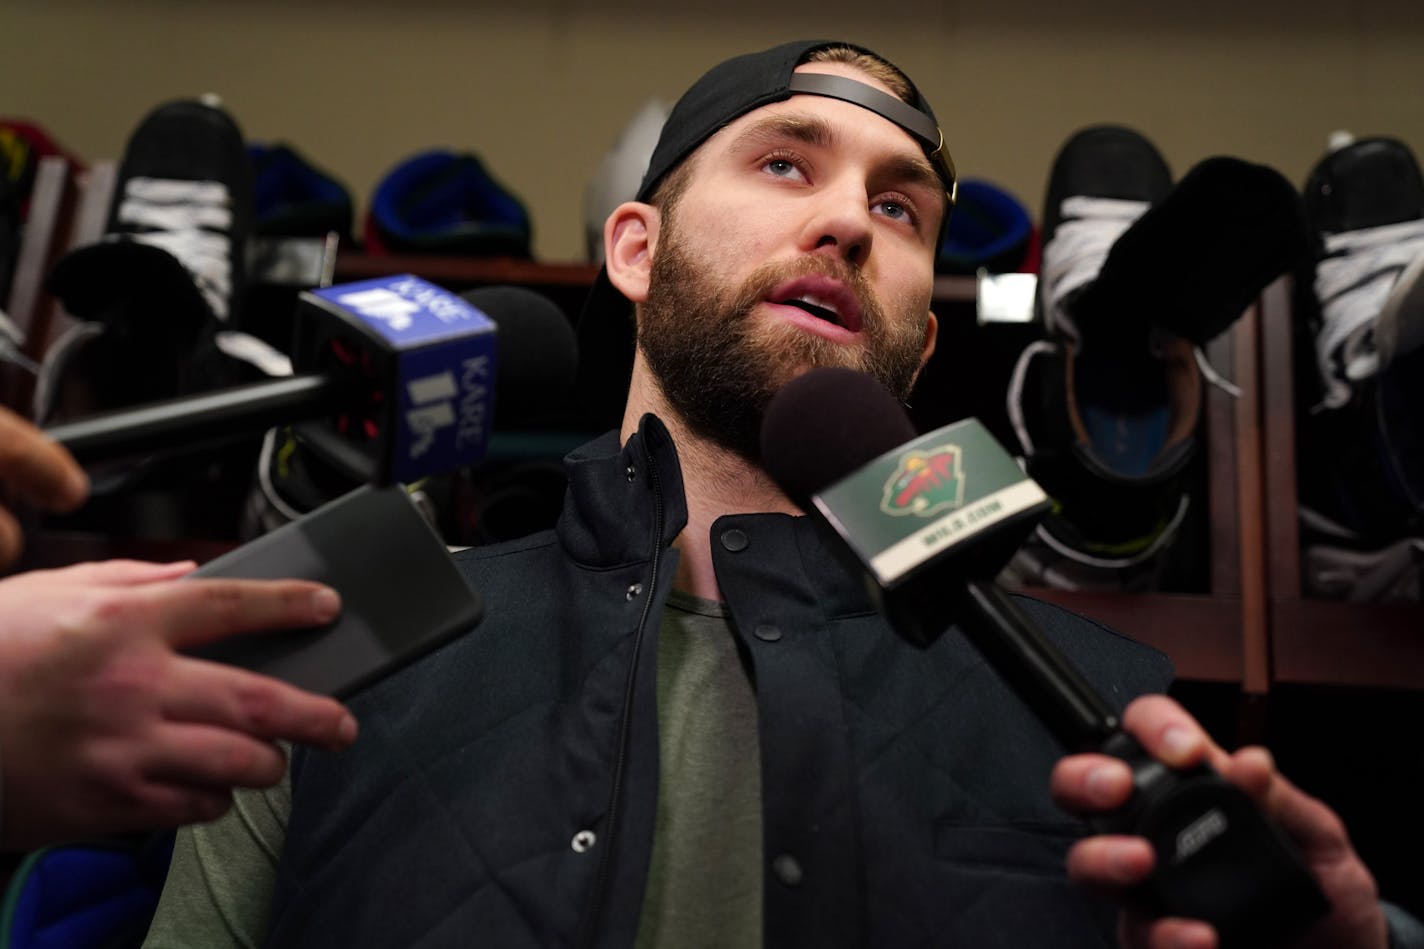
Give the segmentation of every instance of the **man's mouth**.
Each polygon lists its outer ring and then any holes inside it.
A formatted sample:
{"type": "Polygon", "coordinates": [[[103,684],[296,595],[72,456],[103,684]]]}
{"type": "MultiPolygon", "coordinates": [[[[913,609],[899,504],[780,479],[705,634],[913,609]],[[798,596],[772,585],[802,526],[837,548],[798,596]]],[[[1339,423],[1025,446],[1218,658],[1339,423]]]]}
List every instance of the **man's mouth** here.
{"type": "Polygon", "coordinates": [[[816,278],[800,278],[776,289],[769,297],[769,302],[798,309],[815,318],[853,333],[859,332],[861,328],[861,317],[859,304],[852,292],[840,282],[816,278]]]}
{"type": "Polygon", "coordinates": [[[783,304],[797,307],[818,318],[840,326],[844,325],[833,301],[826,301],[811,295],[807,294],[797,298],[778,301],[783,304]]]}

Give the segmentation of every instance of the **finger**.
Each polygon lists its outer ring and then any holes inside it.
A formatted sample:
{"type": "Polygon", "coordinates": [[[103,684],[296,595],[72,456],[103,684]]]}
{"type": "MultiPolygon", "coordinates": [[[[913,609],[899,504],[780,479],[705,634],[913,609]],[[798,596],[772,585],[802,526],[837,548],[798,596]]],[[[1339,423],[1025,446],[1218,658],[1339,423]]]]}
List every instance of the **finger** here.
{"type": "Polygon", "coordinates": [[[154,780],[141,787],[132,802],[112,812],[95,809],[87,836],[105,836],[118,833],[156,830],[215,820],[225,814],[232,805],[232,790],[229,786],[195,785],[154,780]]]}
{"type": "Polygon", "coordinates": [[[26,820],[7,822],[4,831],[4,843],[7,848],[22,851],[35,850],[45,845],[67,840],[106,837],[117,834],[163,829],[214,820],[223,815],[232,805],[232,791],[228,788],[149,782],[144,782],[132,792],[117,797],[105,794],[85,798],[82,807],[75,809],[56,808],[46,812],[28,815],[26,820]]]}
{"type": "Polygon", "coordinates": [[[183,786],[192,789],[226,790],[234,787],[259,788],[271,786],[281,780],[287,769],[287,759],[281,748],[274,744],[228,729],[206,725],[178,724],[158,729],[144,748],[140,774],[152,784],[183,786]]]}
{"type": "Polygon", "coordinates": [[[1122,760],[1101,754],[1081,754],[1063,758],[1055,765],[1050,778],[1050,793],[1058,806],[1072,813],[1082,814],[1115,809],[1125,804],[1133,791],[1132,771],[1122,760]]]}
{"type": "Polygon", "coordinates": [[[1068,850],[1067,871],[1071,879],[1100,891],[1111,893],[1120,893],[1144,881],[1150,874],[1155,864],[1155,855],[1151,845],[1145,838],[1121,835],[1100,835],[1081,839],[1068,850]]]}
{"type": "Polygon", "coordinates": [[[1216,949],[1218,941],[1215,931],[1211,926],[1201,921],[1177,918],[1165,918],[1157,919],[1125,913],[1122,925],[1122,945],[1132,947],[1146,947],[1150,949],[1216,949]]]}
{"type": "Polygon", "coordinates": [[[1273,758],[1267,749],[1255,745],[1238,750],[1229,756],[1219,769],[1222,776],[1245,791],[1260,805],[1266,805],[1277,775],[1273,758]]]}
{"type": "Polygon", "coordinates": [[[1275,769],[1274,760],[1267,749],[1249,746],[1236,752],[1222,769],[1223,776],[1247,792],[1265,812],[1271,815],[1302,849],[1324,859],[1343,855],[1350,847],[1348,832],[1337,814],[1322,802],[1302,791],[1275,769]]]}
{"type": "Polygon", "coordinates": [[[1180,769],[1189,768],[1206,760],[1219,769],[1227,757],[1226,753],[1213,742],[1202,727],[1175,701],[1163,695],[1148,695],[1133,701],[1126,709],[1123,719],[1124,728],[1131,733],[1148,753],[1169,766],[1180,769]]]}
{"type": "MultiPolygon", "coordinates": [[[[231,788],[182,785],[160,785],[153,788],[148,794],[148,808],[136,819],[134,830],[162,828],[214,821],[224,815],[232,807],[233,799],[231,788]]],[[[102,833],[106,830],[101,827],[95,833],[102,833]]]]}
{"type": "Polygon", "coordinates": [[[0,407],[0,480],[14,494],[45,509],[64,511],[78,507],[88,495],[89,485],[87,477],[67,449],[45,436],[43,432],[11,411],[0,407]]]}
{"type": "Polygon", "coordinates": [[[62,583],[74,586],[130,586],[176,579],[192,571],[197,565],[192,561],[182,561],[170,563],[156,563],[127,559],[114,559],[104,561],[88,562],[57,568],[33,571],[24,575],[33,583],[62,583]]]}
{"type": "Polygon", "coordinates": [[[21,527],[12,515],[0,506],[0,568],[9,567],[15,563],[23,549],[23,535],[21,527]]]}
{"type": "Polygon", "coordinates": [[[266,741],[282,739],[335,750],[344,749],[354,741],[357,731],[356,720],[342,704],[328,697],[316,695],[277,680],[242,669],[195,659],[178,659],[173,678],[160,700],[160,712],[168,721],[215,726],[266,741]]]}
{"type": "Polygon", "coordinates": [[[322,626],[334,620],[340,611],[340,598],[334,590],[321,584],[302,580],[258,580],[202,578],[153,589],[151,595],[158,612],[156,624],[161,635],[171,644],[178,647],[202,645],[235,633],[322,626]]]}

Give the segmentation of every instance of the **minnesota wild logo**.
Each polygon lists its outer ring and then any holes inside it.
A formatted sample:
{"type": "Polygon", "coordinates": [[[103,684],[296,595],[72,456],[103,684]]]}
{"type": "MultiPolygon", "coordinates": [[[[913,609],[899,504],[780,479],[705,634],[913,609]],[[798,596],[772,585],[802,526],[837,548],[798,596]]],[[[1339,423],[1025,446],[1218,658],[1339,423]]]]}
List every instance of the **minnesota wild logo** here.
{"type": "Polygon", "coordinates": [[[911,451],[900,459],[897,470],[885,483],[881,507],[882,511],[893,516],[914,515],[926,517],[947,508],[958,507],[962,502],[964,487],[961,452],[958,445],[948,444],[925,451],[911,451]]]}

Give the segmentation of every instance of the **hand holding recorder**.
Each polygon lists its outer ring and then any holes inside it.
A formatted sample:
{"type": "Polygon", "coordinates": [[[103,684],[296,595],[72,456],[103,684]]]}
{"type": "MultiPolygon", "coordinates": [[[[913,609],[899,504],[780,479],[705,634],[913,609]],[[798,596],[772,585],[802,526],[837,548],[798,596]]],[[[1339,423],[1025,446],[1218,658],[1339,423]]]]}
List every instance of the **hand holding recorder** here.
{"type": "Polygon", "coordinates": [[[5,778],[0,798],[0,847],[17,851],[74,838],[150,829],[215,818],[229,807],[232,787],[263,787],[278,782],[287,768],[279,738],[339,749],[355,739],[356,723],[340,703],[254,673],[180,655],[177,651],[239,632],[322,625],[336,617],[341,601],[328,587],[300,580],[183,579],[195,565],[111,561],[26,573],[0,580],[0,613],[6,629],[0,640],[0,767],[5,778]]]}

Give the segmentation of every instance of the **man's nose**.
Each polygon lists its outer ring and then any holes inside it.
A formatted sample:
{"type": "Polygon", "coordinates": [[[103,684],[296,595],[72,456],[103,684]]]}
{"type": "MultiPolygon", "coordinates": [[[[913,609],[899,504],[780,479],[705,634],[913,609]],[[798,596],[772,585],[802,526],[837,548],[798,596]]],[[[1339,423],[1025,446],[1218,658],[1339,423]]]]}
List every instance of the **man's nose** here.
{"type": "Polygon", "coordinates": [[[816,196],[814,208],[804,233],[804,243],[811,252],[835,255],[858,267],[864,265],[869,256],[873,232],[867,193],[863,187],[844,183],[834,188],[827,188],[816,196]]]}

